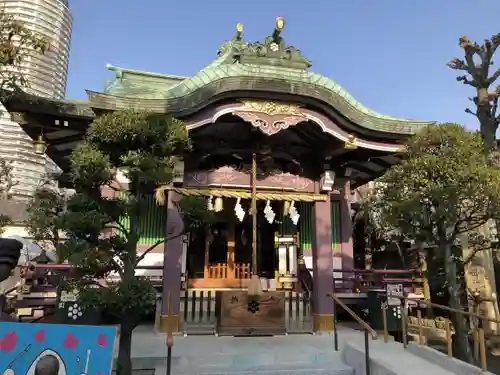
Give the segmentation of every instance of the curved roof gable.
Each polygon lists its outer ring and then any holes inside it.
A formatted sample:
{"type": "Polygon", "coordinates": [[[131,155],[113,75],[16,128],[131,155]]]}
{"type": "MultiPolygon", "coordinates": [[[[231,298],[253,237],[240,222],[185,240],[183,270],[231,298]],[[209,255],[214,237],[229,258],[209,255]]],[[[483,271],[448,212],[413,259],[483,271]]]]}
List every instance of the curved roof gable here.
{"type": "Polygon", "coordinates": [[[183,77],[157,74],[119,68],[107,65],[109,69],[116,72],[116,79],[104,93],[88,92],[91,102],[116,109],[132,105],[157,110],[164,108],[177,109],[181,111],[185,109],[179,103],[185,99],[192,108],[198,103],[186,99],[195,96],[200,100],[200,91],[205,90],[213,95],[236,90],[250,90],[289,93],[310,97],[326,103],[352,122],[367,129],[388,133],[405,134],[412,134],[433,122],[427,121],[419,121],[393,117],[381,114],[366,107],[359,102],[334,80],[308,70],[312,64],[299,50],[286,44],[281,34],[285,20],[278,18],[273,32],[261,42],[248,43],[243,40],[241,23],[237,28],[237,32],[233,39],[223,43],[214,61],[192,77],[183,77]]]}
{"type": "Polygon", "coordinates": [[[115,73],[115,78],[105,89],[104,93],[115,96],[132,97],[152,99],[162,98],[165,91],[189,77],[160,74],[120,68],[107,63],[107,68],[115,73]]]}

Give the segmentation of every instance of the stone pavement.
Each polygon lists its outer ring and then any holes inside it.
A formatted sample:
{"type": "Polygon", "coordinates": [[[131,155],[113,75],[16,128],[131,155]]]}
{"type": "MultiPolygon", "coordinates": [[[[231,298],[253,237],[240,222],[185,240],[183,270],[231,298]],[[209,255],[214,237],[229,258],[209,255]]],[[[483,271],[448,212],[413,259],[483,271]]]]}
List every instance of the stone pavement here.
{"type": "MultiPolygon", "coordinates": [[[[341,351],[335,352],[333,348],[333,335],[294,335],[270,337],[241,338],[206,336],[176,336],[174,340],[172,375],[211,374],[259,374],[263,375],[272,374],[364,375],[364,344],[362,332],[343,327],[339,332],[341,351]]],[[[401,344],[393,342],[384,343],[382,339],[370,340],[370,351],[372,363],[372,375],[452,375],[452,373],[403,349],[401,344]]],[[[165,373],[165,361],[166,355],[165,334],[155,334],[151,327],[138,327],[134,333],[132,347],[135,369],[150,370],[156,369],[156,375],[165,373]]]]}

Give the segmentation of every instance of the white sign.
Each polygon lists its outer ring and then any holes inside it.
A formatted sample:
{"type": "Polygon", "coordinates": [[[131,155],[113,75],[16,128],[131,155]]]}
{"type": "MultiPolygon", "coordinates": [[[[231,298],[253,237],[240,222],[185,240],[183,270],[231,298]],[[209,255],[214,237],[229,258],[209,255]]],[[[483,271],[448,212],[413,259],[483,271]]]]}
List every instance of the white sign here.
{"type": "Polygon", "coordinates": [[[76,291],[62,291],[61,294],[60,298],[60,302],[76,302],[78,296],[76,291]]]}
{"type": "Polygon", "coordinates": [[[387,297],[387,302],[388,306],[400,306],[402,301],[401,299],[396,297],[404,297],[404,293],[403,284],[388,284],[386,285],[387,297]]]}

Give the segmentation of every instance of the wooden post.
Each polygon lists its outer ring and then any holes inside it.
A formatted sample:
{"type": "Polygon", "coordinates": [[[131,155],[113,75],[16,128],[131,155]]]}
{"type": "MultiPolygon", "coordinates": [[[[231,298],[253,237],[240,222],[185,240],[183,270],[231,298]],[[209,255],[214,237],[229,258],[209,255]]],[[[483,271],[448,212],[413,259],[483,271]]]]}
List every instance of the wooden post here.
{"type": "Polygon", "coordinates": [[[210,229],[208,229],[205,234],[205,238],[204,265],[204,279],[206,279],[210,278],[209,267],[209,257],[210,237],[210,232],[209,234],[210,229]]]}
{"type": "Polygon", "coordinates": [[[480,306],[475,299],[474,313],[478,314],[477,315],[477,326],[472,328],[474,328],[473,336],[474,346],[474,356],[477,363],[480,363],[480,345],[479,328],[481,328],[482,324],[480,316],[480,306]]]}
{"type": "Polygon", "coordinates": [[[235,279],[236,275],[235,274],[235,228],[234,223],[228,227],[227,252],[227,278],[230,279],[235,279]]]}
{"type": "Polygon", "coordinates": [[[408,318],[405,307],[406,307],[405,301],[403,298],[401,301],[401,320],[402,336],[403,346],[406,350],[408,343],[407,330],[408,318]]]}
{"type": "MultiPolygon", "coordinates": [[[[166,375],[170,375],[171,374],[172,352],[172,347],[174,344],[173,333],[173,329],[172,324],[168,324],[166,341],[167,349],[167,356],[166,371],[166,375]]],[[[169,292],[168,297],[168,312],[169,322],[171,323],[171,296],[169,292]]]]}
{"type": "Polygon", "coordinates": [[[420,310],[417,310],[418,328],[418,341],[419,345],[423,345],[425,344],[424,335],[423,322],[422,318],[422,314],[420,310]]]}
{"type": "Polygon", "coordinates": [[[388,330],[387,311],[388,306],[384,303],[382,306],[383,322],[383,326],[384,342],[387,343],[388,341],[388,330]]]}
{"type": "Polygon", "coordinates": [[[258,275],[257,268],[257,199],[256,195],[257,175],[256,155],[255,152],[252,156],[252,191],[251,209],[252,215],[252,274],[256,276],[258,275]]]}
{"type": "Polygon", "coordinates": [[[476,327],[474,327],[473,336],[474,354],[473,352],[474,358],[477,364],[479,362],[480,354],[480,345],[479,341],[478,328],[476,327]]]}
{"type": "Polygon", "coordinates": [[[478,334],[479,338],[480,358],[480,364],[482,371],[487,371],[487,361],[486,354],[485,339],[484,330],[482,328],[478,329],[479,333],[478,334]]]}
{"type": "Polygon", "coordinates": [[[453,346],[451,328],[451,322],[448,320],[446,320],[445,325],[446,332],[447,350],[448,357],[450,357],[450,359],[453,355],[453,346]]]}

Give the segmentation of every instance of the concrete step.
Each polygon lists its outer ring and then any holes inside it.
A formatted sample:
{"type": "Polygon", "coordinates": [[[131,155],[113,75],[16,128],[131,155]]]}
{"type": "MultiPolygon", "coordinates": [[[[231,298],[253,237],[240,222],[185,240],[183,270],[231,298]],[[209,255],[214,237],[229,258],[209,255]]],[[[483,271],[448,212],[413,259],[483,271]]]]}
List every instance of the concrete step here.
{"type": "MultiPolygon", "coordinates": [[[[354,370],[348,366],[342,363],[340,352],[335,352],[331,342],[333,338],[308,335],[289,335],[287,336],[240,338],[228,337],[200,336],[175,337],[172,352],[172,375],[202,374],[206,375],[227,374],[260,374],[264,375],[281,374],[354,375],[354,370]]],[[[133,344],[134,370],[156,369],[155,375],[165,373],[166,348],[164,335],[150,335],[144,336],[139,332],[133,336],[133,344]]]]}
{"type": "MultiPolygon", "coordinates": [[[[183,371],[176,369],[172,369],[172,375],[192,375],[196,374],[205,375],[222,375],[220,374],[229,375],[271,375],[275,374],[280,375],[336,375],[354,375],[354,369],[338,369],[330,367],[326,368],[315,368],[303,367],[285,368],[283,367],[275,368],[267,367],[269,368],[243,369],[223,369],[213,370],[205,368],[199,368],[197,369],[193,368],[183,371]]],[[[156,375],[162,372],[158,369],[155,373],[156,375]]]]}
{"type": "MultiPolygon", "coordinates": [[[[172,356],[172,375],[183,375],[202,374],[206,375],[225,374],[294,374],[341,375],[354,375],[354,370],[342,363],[339,352],[328,355],[302,355],[298,356],[294,353],[276,355],[253,353],[249,355],[237,354],[221,354],[210,356],[172,356]]],[[[165,358],[134,358],[134,369],[143,371],[154,367],[157,373],[163,374],[165,367],[165,358]]]]}

